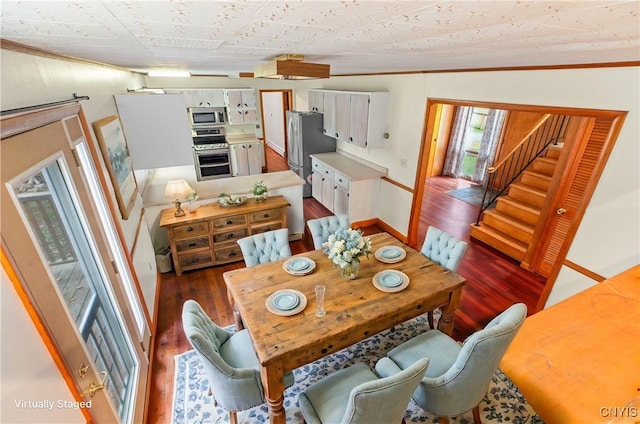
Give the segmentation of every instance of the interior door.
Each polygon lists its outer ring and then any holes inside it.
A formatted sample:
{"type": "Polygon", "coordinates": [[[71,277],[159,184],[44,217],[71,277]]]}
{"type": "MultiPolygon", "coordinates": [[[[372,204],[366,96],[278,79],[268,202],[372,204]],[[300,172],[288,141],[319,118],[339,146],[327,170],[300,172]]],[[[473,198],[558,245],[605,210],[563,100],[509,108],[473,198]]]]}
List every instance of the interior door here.
{"type": "Polygon", "coordinates": [[[79,167],[78,150],[87,148],[76,106],[68,109],[68,116],[2,139],[1,173],[2,177],[2,247],[11,262],[29,301],[28,308],[32,308],[54,345],[55,354],[62,363],[62,373],[77,401],[91,401],[91,407],[82,412],[96,422],[122,423],[141,422],[143,417],[148,362],[140,343],[135,342],[136,325],[123,290],[109,255],[109,247],[86,181],[79,167]]]}

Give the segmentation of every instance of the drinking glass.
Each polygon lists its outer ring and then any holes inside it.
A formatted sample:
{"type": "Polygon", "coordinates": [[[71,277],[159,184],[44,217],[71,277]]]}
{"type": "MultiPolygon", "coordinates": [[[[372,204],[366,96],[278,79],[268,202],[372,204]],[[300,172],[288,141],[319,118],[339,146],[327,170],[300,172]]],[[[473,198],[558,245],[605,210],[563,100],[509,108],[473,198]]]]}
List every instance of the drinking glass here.
{"type": "Polygon", "coordinates": [[[326,288],[325,285],[317,285],[315,288],[316,299],[317,303],[317,309],[315,315],[319,317],[325,316],[326,312],[324,309],[324,300],[326,288]]]}

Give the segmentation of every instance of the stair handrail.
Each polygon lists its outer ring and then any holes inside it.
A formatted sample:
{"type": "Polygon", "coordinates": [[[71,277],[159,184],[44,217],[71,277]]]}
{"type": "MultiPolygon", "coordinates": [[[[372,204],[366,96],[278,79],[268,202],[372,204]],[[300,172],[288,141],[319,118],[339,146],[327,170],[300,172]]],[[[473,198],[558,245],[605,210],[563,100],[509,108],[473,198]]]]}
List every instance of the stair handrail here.
{"type": "MultiPolygon", "coordinates": [[[[527,162],[523,164],[501,188],[494,190],[493,186],[498,175],[498,171],[502,171],[507,161],[523,150],[523,146],[529,149],[533,143],[530,138],[540,129],[540,127],[553,116],[559,116],[557,115],[545,114],[517,144],[498,164],[487,169],[488,177],[484,185],[484,191],[480,208],[475,225],[479,225],[482,215],[496,199],[502,195],[512,183],[516,181],[519,176],[552,144],[557,144],[565,138],[561,135],[549,138],[530,158],[527,162]],[[492,193],[488,196],[490,186],[492,193]]],[[[563,122],[560,127],[559,131],[563,130],[565,127],[563,122]]],[[[561,116],[563,120],[569,117],[561,116]]]]}

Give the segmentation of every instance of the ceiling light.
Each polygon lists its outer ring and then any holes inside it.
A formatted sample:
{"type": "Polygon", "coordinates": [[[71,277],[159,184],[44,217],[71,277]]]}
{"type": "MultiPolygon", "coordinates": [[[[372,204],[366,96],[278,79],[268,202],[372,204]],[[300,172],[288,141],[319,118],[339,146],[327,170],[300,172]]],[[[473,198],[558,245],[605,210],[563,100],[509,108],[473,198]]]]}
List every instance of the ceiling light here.
{"type": "Polygon", "coordinates": [[[190,72],[186,71],[176,70],[152,70],[148,71],[148,76],[155,77],[177,77],[182,78],[191,76],[190,72]]]}
{"type": "Polygon", "coordinates": [[[254,78],[261,78],[284,79],[308,79],[329,78],[330,74],[330,65],[325,64],[309,63],[303,62],[304,56],[288,54],[277,57],[271,62],[265,64],[259,65],[254,68],[254,78]]]}

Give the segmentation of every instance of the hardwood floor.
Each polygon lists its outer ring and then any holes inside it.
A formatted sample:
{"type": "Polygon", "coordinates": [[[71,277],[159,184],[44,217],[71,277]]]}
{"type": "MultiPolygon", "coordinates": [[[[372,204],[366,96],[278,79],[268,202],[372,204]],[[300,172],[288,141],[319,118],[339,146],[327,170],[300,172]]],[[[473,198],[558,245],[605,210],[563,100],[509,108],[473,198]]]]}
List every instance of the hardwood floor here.
{"type": "MultiPolygon", "coordinates": [[[[524,302],[532,312],[544,286],[544,279],[522,269],[512,260],[484,244],[468,239],[469,224],[476,221],[477,208],[447,195],[443,191],[470,186],[470,182],[443,177],[436,177],[428,180],[425,190],[419,227],[418,245],[413,247],[420,250],[428,225],[433,225],[469,242],[469,248],[457,271],[468,280],[463,292],[460,307],[456,315],[454,337],[461,341],[474,331],[481,328],[492,318],[513,303],[524,302]]],[[[233,323],[232,312],[227,300],[226,290],[222,275],[226,271],[243,267],[245,262],[237,263],[186,272],[180,278],[173,272],[161,274],[157,325],[149,402],[148,423],[170,423],[173,391],[174,365],[174,355],[187,351],[191,348],[182,331],[181,315],[182,305],[187,299],[193,299],[200,303],[215,322],[223,326],[233,323]]],[[[315,217],[331,215],[329,211],[311,197],[303,200],[305,221],[315,217]]],[[[269,171],[287,170],[285,161],[271,149],[267,149],[267,162],[269,171]]],[[[305,252],[312,249],[311,240],[306,238],[291,243],[292,254],[305,252]]],[[[375,226],[362,229],[367,234],[372,234],[381,230],[375,226]]]]}

